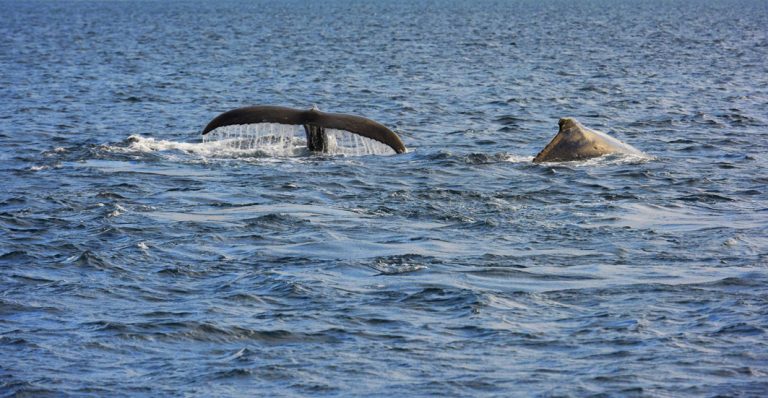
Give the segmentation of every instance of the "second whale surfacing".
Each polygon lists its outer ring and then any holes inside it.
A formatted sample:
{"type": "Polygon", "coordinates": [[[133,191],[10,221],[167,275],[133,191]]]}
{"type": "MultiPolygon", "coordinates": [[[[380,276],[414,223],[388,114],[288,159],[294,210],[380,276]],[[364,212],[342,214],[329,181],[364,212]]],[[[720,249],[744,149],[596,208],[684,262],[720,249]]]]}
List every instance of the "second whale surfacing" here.
{"type": "Polygon", "coordinates": [[[587,128],[574,119],[570,118],[561,118],[559,122],[559,130],[557,134],[533,160],[533,163],[583,160],[616,153],[635,155],[642,155],[642,152],[627,144],[602,132],[587,128]]]}
{"type": "Polygon", "coordinates": [[[278,106],[251,106],[236,109],[220,114],[205,127],[201,134],[205,135],[219,127],[263,123],[273,123],[291,125],[302,125],[305,129],[308,150],[327,153],[329,146],[326,129],[333,129],[346,131],[385,144],[398,154],[406,152],[406,148],[398,136],[388,128],[372,120],[359,116],[343,114],[321,112],[315,107],[309,110],[301,110],[278,106]]]}

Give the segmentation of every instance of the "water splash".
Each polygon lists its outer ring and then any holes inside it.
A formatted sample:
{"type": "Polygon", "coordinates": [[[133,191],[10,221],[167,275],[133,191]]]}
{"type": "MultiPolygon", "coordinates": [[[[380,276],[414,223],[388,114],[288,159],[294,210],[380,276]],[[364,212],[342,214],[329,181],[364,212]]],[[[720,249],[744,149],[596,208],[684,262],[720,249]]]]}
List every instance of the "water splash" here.
{"type": "Polygon", "coordinates": [[[503,159],[503,161],[513,163],[531,163],[534,157],[530,156],[526,156],[511,154],[507,154],[503,159]]]}
{"type": "Polygon", "coordinates": [[[566,163],[575,167],[588,167],[614,165],[633,165],[647,163],[656,160],[656,158],[643,152],[636,153],[621,153],[609,154],[584,160],[565,162],[560,163],[566,163]]]}
{"type": "Polygon", "coordinates": [[[290,143],[286,141],[280,142],[276,140],[272,145],[264,145],[234,138],[224,138],[213,140],[205,140],[199,143],[192,143],[158,139],[137,135],[131,135],[125,142],[117,145],[106,145],[101,148],[105,150],[118,153],[147,153],[160,152],[171,159],[179,161],[178,152],[206,159],[213,158],[243,158],[285,156],[294,156],[306,152],[305,146],[300,142],[290,143]]]}
{"type": "MultiPolygon", "coordinates": [[[[272,156],[282,157],[299,155],[306,151],[306,138],[303,126],[297,125],[287,125],[271,123],[258,123],[260,124],[236,125],[226,126],[218,128],[203,137],[203,144],[215,144],[224,149],[249,152],[257,151],[272,156]]],[[[360,156],[365,155],[392,155],[396,152],[385,144],[343,130],[327,129],[328,145],[327,154],[332,155],[360,156]]]]}
{"type": "Polygon", "coordinates": [[[306,151],[306,141],[300,137],[304,136],[303,126],[271,123],[259,123],[261,124],[233,125],[218,128],[203,137],[203,145],[216,148],[216,151],[232,153],[233,152],[242,154],[253,153],[261,153],[265,155],[282,157],[289,156],[295,156],[306,151]]]}
{"type": "Polygon", "coordinates": [[[330,154],[357,156],[370,155],[393,155],[397,153],[387,145],[371,139],[343,130],[327,129],[326,133],[328,137],[328,150],[330,154]]]}
{"type": "MultiPolygon", "coordinates": [[[[158,139],[136,135],[130,136],[123,144],[104,148],[112,152],[131,153],[171,152],[170,156],[175,159],[174,150],[204,158],[260,158],[269,157],[274,158],[303,156],[308,154],[305,132],[303,126],[271,123],[258,123],[260,124],[234,125],[221,127],[204,136],[202,142],[192,143],[158,139]]],[[[371,155],[392,155],[397,153],[385,144],[343,130],[327,129],[326,133],[328,138],[328,146],[326,155],[358,156],[371,155]]]]}

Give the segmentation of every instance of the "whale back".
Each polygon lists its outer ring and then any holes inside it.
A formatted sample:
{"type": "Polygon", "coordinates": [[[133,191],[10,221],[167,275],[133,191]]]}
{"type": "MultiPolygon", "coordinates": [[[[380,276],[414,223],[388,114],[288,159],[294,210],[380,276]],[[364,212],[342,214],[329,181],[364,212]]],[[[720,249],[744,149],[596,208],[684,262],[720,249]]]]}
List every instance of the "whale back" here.
{"type": "Polygon", "coordinates": [[[582,160],[615,153],[636,154],[642,154],[639,150],[612,137],[602,132],[587,128],[574,119],[570,118],[562,118],[559,122],[559,130],[557,134],[536,156],[533,160],[534,163],[582,160]]]}
{"type": "Polygon", "coordinates": [[[353,115],[321,112],[314,108],[309,110],[299,110],[287,107],[273,106],[251,106],[236,109],[223,113],[214,118],[204,129],[201,134],[205,135],[219,127],[234,125],[238,125],[262,123],[274,123],[292,125],[314,126],[331,129],[344,130],[382,143],[389,146],[397,153],[403,153],[407,150],[399,137],[392,131],[386,127],[372,120],[362,117],[353,115]]]}

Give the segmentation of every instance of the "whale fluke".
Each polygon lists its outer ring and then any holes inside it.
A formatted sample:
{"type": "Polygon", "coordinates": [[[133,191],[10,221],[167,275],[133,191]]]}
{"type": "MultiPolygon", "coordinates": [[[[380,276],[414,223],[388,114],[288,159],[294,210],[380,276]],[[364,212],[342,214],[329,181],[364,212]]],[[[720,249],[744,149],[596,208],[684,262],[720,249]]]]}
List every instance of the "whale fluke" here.
{"type": "Polygon", "coordinates": [[[642,155],[640,151],[604,133],[587,128],[574,119],[570,118],[561,118],[559,122],[559,130],[557,134],[536,156],[533,160],[534,163],[582,160],[615,153],[642,155]]]}
{"type": "Polygon", "coordinates": [[[347,131],[382,143],[390,147],[397,153],[404,153],[406,149],[399,136],[386,127],[372,120],[363,117],[352,115],[320,112],[315,106],[309,110],[300,110],[286,107],[274,106],[250,106],[236,109],[223,113],[214,118],[204,129],[202,133],[204,135],[219,127],[235,125],[262,123],[274,123],[292,125],[303,125],[307,136],[308,148],[313,151],[327,151],[327,137],[324,129],[334,129],[347,131]]]}

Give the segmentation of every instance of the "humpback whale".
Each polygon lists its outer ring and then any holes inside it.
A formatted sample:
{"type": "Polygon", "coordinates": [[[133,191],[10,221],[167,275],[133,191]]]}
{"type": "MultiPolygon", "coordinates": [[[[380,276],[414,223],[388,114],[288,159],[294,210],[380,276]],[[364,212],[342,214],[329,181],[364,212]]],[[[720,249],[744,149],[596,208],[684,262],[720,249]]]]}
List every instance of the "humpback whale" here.
{"type": "Polygon", "coordinates": [[[359,116],[343,114],[321,112],[315,107],[309,110],[300,110],[286,107],[274,106],[249,106],[228,111],[217,116],[203,129],[203,135],[223,126],[262,123],[274,123],[292,125],[303,125],[306,135],[308,149],[312,151],[328,152],[328,137],[325,129],[334,129],[347,131],[382,143],[390,147],[397,153],[404,153],[406,148],[396,133],[386,127],[372,120],[359,116]]]}
{"type": "Polygon", "coordinates": [[[587,128],[574,119],[570,118],[561,118],[559,122],[559,131],[555,136],[536,156],[533,160],[534,163],[582,160],[610,154],[618,153],[638,155],[643,154],[639,150],[604,133],[587,128]]]}

